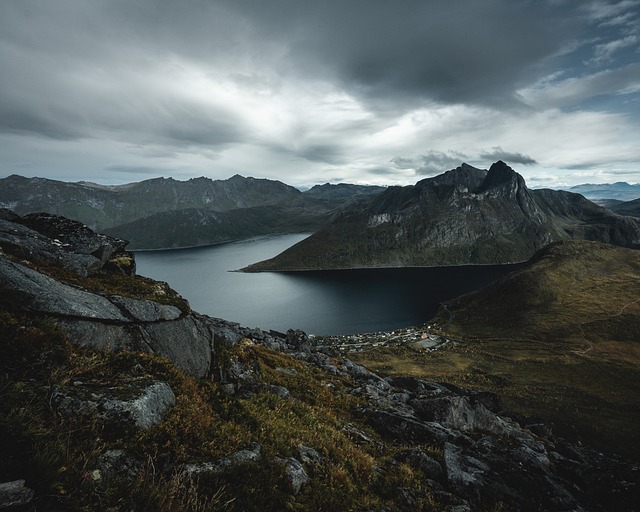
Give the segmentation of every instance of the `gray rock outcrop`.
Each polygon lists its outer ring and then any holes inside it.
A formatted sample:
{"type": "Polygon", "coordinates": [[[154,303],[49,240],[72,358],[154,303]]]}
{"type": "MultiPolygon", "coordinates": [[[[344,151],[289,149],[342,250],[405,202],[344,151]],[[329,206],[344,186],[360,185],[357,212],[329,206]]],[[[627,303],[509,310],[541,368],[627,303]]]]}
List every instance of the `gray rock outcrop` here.
{"type": "Polygon", "coordinates": [[[147,429],[161,422],[176,401],[173,391],[166,382],[159,381],[151,382],[141,381],[137,382],[122,383],[116,386],[108,386],[80,385],[67,389],[56,389],[52,394],[51,403],[60,412],[66,415],[96,417],[103,421],[111,427],[147,429]]]}
{"type": "Polygon", "coordinates": [[[61,217],[39,213],[20,217],[5,210],[0,219],[0,247],[3,252],[19,258],[42,264],[58,266],[85,277],[100,271],[111,261],[115,261],[112,266],[129,275],[135,271],[134,258],[124,250],[128,242],[123,240],[96,233],[80,223],[61,217]]]}
{"type": "Polygon", "coordinates": [[[34,495],[34,491],[25,485],[25,480],[20,480],[0,483],[0,509],[8,509],[15,510],[19,508],[25,507],[33,501],[34,495]]]}

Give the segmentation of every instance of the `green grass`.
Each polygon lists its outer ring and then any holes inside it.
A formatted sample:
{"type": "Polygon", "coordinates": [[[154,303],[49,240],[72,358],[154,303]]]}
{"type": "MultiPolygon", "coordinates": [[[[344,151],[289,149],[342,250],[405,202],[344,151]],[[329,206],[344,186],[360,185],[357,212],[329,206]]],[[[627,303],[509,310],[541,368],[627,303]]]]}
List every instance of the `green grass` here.
{"type": "Polygon", "coordinates": [[[555,433],[635,457],[640,455],[640,362],[640,252],[591,242],[567,242],[553,247],[537,256],[531,265],[500,280],[487,288],[449,302],[448,308],[452,316],[443,308],[435,319],[444,333],[459,340],[434,353],[408,347],[380,349],[353,355],[352,359],[373,369],[391,375],[412,375],[472,388],[494,391],[502,396],[506,411],[537,417],[553,424],[555,433]]]}
{"type": "MultiPolygon", "coordinates": [[[[0,450],[0,481],[24,478],[37,495],[33,510],[105,510],[112,506],[124,510],[198,511],[203,510],[291,510],[330,511],[378,509],[388,506],[395,510],[413,510],[402,505],[399,484],[415,493],[419,507],[440,510],[423,473],[395,461],[393,456],[407,446],[391,444],[384,445],[357,412],[363,400],[351,394],[349,382],[280,353],[246,341],[216,354],[222,373],[235,360],[252,366],[259,378],[255,386],[231,397],[215,379],[196,380],[185,375],[166,360],[151,355],[132,353],[100,353],[72,346],[56,324],[45,319],[32,319],[0,309],[0,450]],[[50,406],[53,388],[73,389],[79,381],[86,388],[123,385],[139,378],[158,379],[170,383],[178,401],[162,423],[146,431],[118,430],[105,425],[99,418],[67,417],[50,406]],[[190,478],[178,471],[182,464],[214,461],[244,449],[252,442],[260,442],[262,457],[258,463],[240,465],[225,473],[190,478]],[[123,448],[142,464],[142,470],[132,482],[93,478],[98,458],[107,449],[123,448]],[[278,457],[299,457],[300,444],[316,449],[322,458],[319,464],[305,466],[311,480],[296,497],[289,492],[284,466],[273,461],[278,457]],[[366,433],[374,442],[365,443],[350,434],[347,425],[366,433]],[[286,386],[291,397],[283,399],[270,391],[270,386],[286,386]]],[[[433,456],[441,457],[441,452],[425,446],[433,456]]]]}

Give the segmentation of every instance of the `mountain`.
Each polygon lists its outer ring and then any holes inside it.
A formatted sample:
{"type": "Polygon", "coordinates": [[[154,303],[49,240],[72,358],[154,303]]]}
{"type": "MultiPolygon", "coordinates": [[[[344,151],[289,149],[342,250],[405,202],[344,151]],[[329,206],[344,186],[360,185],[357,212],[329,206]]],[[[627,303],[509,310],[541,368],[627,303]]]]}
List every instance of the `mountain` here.
{"type": "Polygon", "coordinates": [[[615,199],[623,201],[629,201],[635,199],[640,198],[640,184],[631,184],[624,182],[615,182],[617,183],[597,184],[583,184],[570,187],[564,190],[580,194],[591,200],[602,199],[615,199]]]}
{"type": "Polygon", "coordinates": [[[190,247],[243,239],[259,235],[312,232],[330,221],[333,207],[325,201],[297,197],[283,203],[235,209],[221,212],[204,209],[186,209],[162,212],[111,228],[102,229],[104,233],[129,240],[131,250],[190,247]]]}
{"type": "Polygon", "coordinates": [[[640,199],[636,199],[631,201],[618,202],[614,204],[607,206],[610,210],[620,215],[623,215],[636,217],[640,217],[640,199]]]}
{"type": "Polygon", "coordinates": [[[348,184],[343,183],[333,184],[326,183],[321,185],[316,185],[303,193],[306,195],[326,199],[349,199],[358,196],[376,194],[384,191],[387,187],[377,186],[372,186],[348,184]]]}
{"type": "Polygon", "coordinates": [[[303,331],[267,332],[198,314],[169,285],[135,275],[135,256],[126,252],[122,241],[97,234],[77,222],[47,214],[20,216],[0,209],[0,454],[0,508],[11,510],[219,510],[223,511],[430,510],[436,512],[472,510],[603,510],[632,511],[637,503],[637,464],[629,459],[593,450],[554,435],[548,426],[503,415],[498,395],[407,376],[383,378],[339,354],[313,351],[312,341],[303,331]]]}
{"type": "Polygon", "coordinates": [[[538,250],[554,241],[569,239],[590,239],[625,246],[640,245],[640,220],[618,216],[592,203],[580,195],[562,191],[528,189],[522,177],[502,162],[497,162],[487,171],[466,165],[408,187],[390,187],[382,193],[364,198],[340,211],[329,225],[276,257],[247,267],[246,271],[293,270],[368,267],[384,267],[504,263],[526,261],[538,250]]]}
{"type": "Polygon", "coordinates": [[[105,186],[87,182],[69,183],[39,178],[29,178],[13,175],[0,180],[0,206],[22,215],[35,212],[45,212],[71,218],[98,230],[129,240],[131,249],[168,248],[203,245],[264,234],[313,231],[328,221],[332,212],[351,196],[363,194],[361,186],[351,189],[346,184],[339,194],[303,194],[298,190],[279,181],[241,177],[236,175],[226,180],[199,178],[183,181],[159,178],[118,186],[105,186]]]}
{"type": "Polygon", "coordinates": [[[170,178],[156,178],[136,183],[107,187],[85,182],[70,183],[40,178],[29,178],[13,175],[0,180],[0,207],[11,209],[20,215],[39,211],[63,216],[79,221],[95,229],[109,228],[161,212],[194,208],[202,208],[214,211],[227,211],[233,209],[273,204],[300,197],[301,191],[277,181],[244,177],[236,175],[226,180],[212,180],[204,177],[181,181],[170,178]]]}

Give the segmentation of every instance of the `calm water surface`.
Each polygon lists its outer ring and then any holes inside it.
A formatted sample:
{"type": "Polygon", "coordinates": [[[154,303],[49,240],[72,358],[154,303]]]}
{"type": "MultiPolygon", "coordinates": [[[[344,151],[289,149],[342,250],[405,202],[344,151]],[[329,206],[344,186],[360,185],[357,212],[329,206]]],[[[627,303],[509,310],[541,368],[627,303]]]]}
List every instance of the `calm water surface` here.
{"type": "Polygon", "coordinates": [[[272,257],[305,238],[307,234],[298,234],[259,238],[207,247],[158,251],[141,251],[136,253],[138,274],[167,282],[189,301],[195,311],[237,322],[244,326],[285,331],[289,328],[299,328],[311,334],[348,334],[388,330],[422,324],[434,315],[440,302],[482,287],[504,274],[523,265],[513,265],[353,270],[247,274],[233,271],[255,262],[272,257]]]}

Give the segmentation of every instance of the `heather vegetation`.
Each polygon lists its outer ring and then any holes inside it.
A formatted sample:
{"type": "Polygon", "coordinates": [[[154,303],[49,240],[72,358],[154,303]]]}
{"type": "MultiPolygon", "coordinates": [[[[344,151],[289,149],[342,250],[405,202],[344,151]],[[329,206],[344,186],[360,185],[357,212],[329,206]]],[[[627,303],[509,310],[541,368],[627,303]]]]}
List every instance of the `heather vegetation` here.
{"type": "MultiPolygon", "coordinates": [[[[350,394],[350,386],[343,378],[332,376],[283,354],[246,341],[220,354],[216,375],[223,375],[237,362],[252,367],[256,385],[246,380],[244,390],[229,397],[219,379],[195,380],[181,372],[165,359],[137,353],[100,353],[72,346],[62,331],[47,319],[33,320],[2,309],[0,320],[2,375],[1,379],[0,424],[3,457],[0,463],[0,481],[25,478],[37,493],[36,510],[105,510],[113,506],[117,510],[345,510],[394,505],[401,487],[421,492],[422,506],[439,507],[420,470],[396,462],[393,456],[403,449],[402,444],[385,446],[357,413],[360,399],[350,394]],[[51,404],[52,391],[76,386],[122,386],[142,378],[167,381],[176,394],[176,404],[162,423],[144,432],[110,428],[97,417],[87,423],[86,418],[62,415],[51,404]],[[272,462],[277,458],[298,457],[302,447],[311,447],[317,456],[310,481],[298,495],[292,493],[285,473],[286,465],[272,462]],[[184,465],[217,460],[254,443],[261,445],[261,457],[257,462],[241,463],[224,472],[190,476],[184,465]],[[106,471],[100,454],[117,447],[146,463],[128,475],[106,471]],[[285,386],[290,396],[285,400],[273,391],[285,386]]],[[[428,446],[424,448],[438,458],[442,453],[428,446]]]]}
{"type": "Polygon", "coordinates": [[[458,298],[446,304],[434,320],[440,330],[456,340],[438,351],[430,352],[406,345],[400,348],[383,348],[353,355],[354,359],[385,374],[406,374],[454,383],[461,386],[494,391],[503,397],[505,408],[508,412],[538,417],[552,423],[558,433],[607,449],[640,457],[637,425],[640,421],[640,337],[640,252],[592,242],[573,241],[554,245],[535,256],[528,267],[507,276],[483,290],[458,298]]]}

